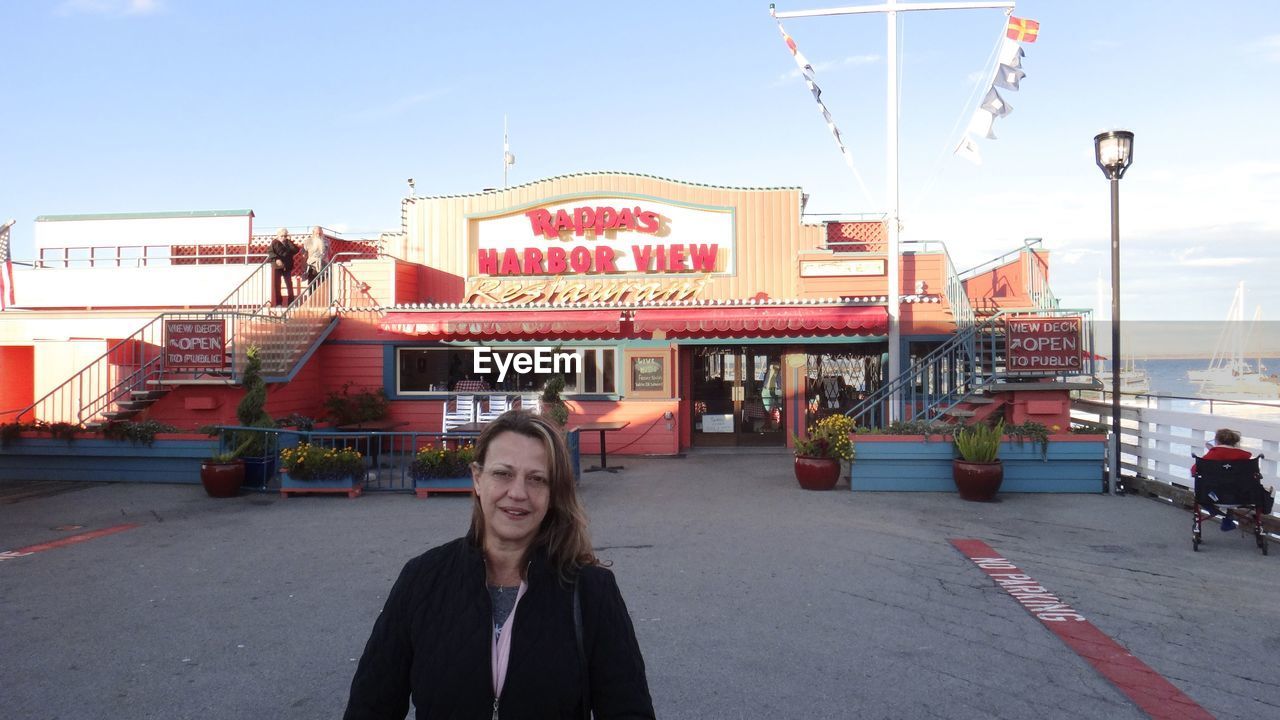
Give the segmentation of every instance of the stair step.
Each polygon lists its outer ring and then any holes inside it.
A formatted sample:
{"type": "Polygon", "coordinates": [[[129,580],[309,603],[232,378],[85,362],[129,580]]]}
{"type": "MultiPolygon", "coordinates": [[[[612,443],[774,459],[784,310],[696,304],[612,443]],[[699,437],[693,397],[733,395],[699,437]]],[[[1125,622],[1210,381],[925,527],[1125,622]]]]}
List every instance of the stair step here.
{"type": "Polygon", "coordinates": [[[135,410],[129,410],[122,409],[114,411],[109,411],[102,414],[109,421],[125,420],[135,415],[137,411],[135,410]]]}
{"type": "Polygon", "coordinates": [[[965,398],[964,402],[971,404],[982,404],[982,405],[995,403],[997,401],[993,398],[981,395],[973,395],[965,398]]]}
{"type": "Polygon", "coordinates": [[[945,411],[944,414],[952,417],[963,418],[968,418],[976,415],[975,411],[957,408],[953,407],[945,411]]]}
{"type": "Polygon", "coordinates": [[[153,399],[147,399],[145,400],[128,400],[117,402],[119,410],[135,413],[153,404],[157,400],[153,399]]]}
{"type": "Polygon", "coordinates": [[[138,390],[130,391],[130,402],[153,402],[159,399],[168,393],[164,390],[148,390],[142,391],[138,390]]]}
{"type": "Polygon", "coordinates": [[[229,378],[201,378],[179,379],[163,379],[156,379],[148,380],[146,384],[154,386],[230,386],[236,384],[229,378]]]}

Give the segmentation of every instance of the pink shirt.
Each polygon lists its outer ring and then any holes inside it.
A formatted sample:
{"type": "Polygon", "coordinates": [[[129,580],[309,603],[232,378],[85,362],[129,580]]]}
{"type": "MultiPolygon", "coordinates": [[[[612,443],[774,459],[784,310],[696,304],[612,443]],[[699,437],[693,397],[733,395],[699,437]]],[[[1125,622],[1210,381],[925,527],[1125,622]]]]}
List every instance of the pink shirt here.
{"type": "Polygon", "coordinates": [[[504,683],[509,661],[510,650],[517,608],[520,600],[527,590],[527,583],[522,581],[518,590],[516,599],[511,611],[501,629],[495,628],[493,638],[491,658],[491,664],[493,676],[493,685],[495,698],[500,697],[504,683]]]}

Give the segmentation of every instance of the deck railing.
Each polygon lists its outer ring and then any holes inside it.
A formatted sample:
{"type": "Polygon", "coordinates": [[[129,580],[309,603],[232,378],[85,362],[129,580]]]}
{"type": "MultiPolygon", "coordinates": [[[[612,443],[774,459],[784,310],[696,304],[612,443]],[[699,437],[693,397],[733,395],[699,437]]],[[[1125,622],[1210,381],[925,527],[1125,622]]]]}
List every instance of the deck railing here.
{"type": "MultiPolygon", "coordinates": [[[[1237,431],[1243,436],[1240,447],[1265,456],[1260,464],[1264,485],[1280,486],[1280,421],[1260,420],[1230,415],[1248,403],[1217,403],[1214,414],[1174,409],[1176,398],[1164,396],[1127,396],[1126,401],[1149,402],[1150,406],[1121,404],[1120,468],[1122,473],[1173,487],[1189,488],[1193,485],[1190,475],[1191,454],[1203,455],[1216,430],[1225,426],[1237,431]]],[[[1111,426],[1111,402],[1105,398],[1101,400],[1076,399],[1072,405],[1072,420],[1095,427],[1104,432],[1111,426]]]]}
{"type": "MultiPolygon", "coordinates": [[[[1008,367],[1005,328],[1006,321],[1023,317],[1081,317],[1081,329],[1078,338],[1082,365],[1080,376],[1092,378],[1095,373],[1091,309],[1055,309],[1028,311],[999,311],[993,315],[979,319],[969,328],[960,330],[928,354],[912,363],[899,377],[890,380],[846,413],[861,427],[884,427],[888,418],[893,416],[890,405],[894,396],[898,398],[897,418],[903,421],[933,422],[940,420],[968,397],[1000,381],[1019,381],[1028,379],[1026,372],[1013,371],[1008,367]]],[[[1042,372],[1035,376],[1036,380],[1044,379],[1046,375],[1042,372]]]]}
{"type": "Polygon", "coordinates": [[[162,390],[173,382],[215,378],[231,383],[237,382],[246,364],[248,347],[257,345],[262,351],[264,377],[285,377],[337,315],[338,309],[355,308],[376,314],[377,305],[365,285],[342,263],[331,261],[324,266],[314,282],[304,288],[288,308],[269,307],[271,266],[262,263],[213,311],[163,313],[111,348],[18,414],[16,422],[65,422],[82,425],[105,421],[136,397],[136,393],[162,390]],[[163,351],[166,320],[226,320],[224,347],[232,362],[228,368],[176,372],[166,368],[163,351]]]}

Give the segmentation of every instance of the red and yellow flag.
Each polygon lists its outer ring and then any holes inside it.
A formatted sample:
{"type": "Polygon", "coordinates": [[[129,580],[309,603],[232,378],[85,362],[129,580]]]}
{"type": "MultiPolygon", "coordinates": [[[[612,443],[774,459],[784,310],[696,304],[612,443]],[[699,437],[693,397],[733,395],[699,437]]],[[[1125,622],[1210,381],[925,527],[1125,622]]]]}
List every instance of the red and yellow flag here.
{"type": "Polygon", "coordinates": [[[1006,34],[1008,38],[1020,42],[1031,43],[1035,42],[1038,36],[1039,23],[1037,21],[1019,18],[1010,16],[1006,34]]]}

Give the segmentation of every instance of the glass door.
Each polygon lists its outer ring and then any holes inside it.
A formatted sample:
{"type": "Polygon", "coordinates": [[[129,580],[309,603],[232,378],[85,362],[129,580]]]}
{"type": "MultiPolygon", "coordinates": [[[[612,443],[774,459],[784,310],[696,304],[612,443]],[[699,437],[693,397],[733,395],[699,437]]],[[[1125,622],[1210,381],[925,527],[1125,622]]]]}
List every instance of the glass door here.
{"type": "Polygon", "coordinates": [[[781,381],[781,350],[764,346],[709,346],[696,348],[694,355],[692,392],[693,398],[692,408],[693,444],[700,446],[736,446],[751,445],[780,446],[785,444],[783,395],[781,381]]]}

